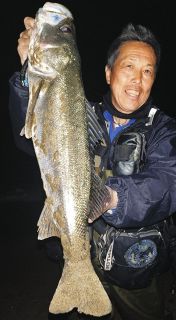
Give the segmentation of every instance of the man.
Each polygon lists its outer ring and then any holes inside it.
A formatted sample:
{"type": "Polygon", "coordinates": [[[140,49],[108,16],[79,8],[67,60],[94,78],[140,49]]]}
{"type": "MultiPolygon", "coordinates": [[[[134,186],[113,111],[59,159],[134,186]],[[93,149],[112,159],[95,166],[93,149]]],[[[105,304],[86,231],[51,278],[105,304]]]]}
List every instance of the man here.
{"type": "MultiPolygon", "coordinates": [[[[92,104],[97,114],[101,125],[104,131],[104,137],[107,145],[98,147],[95,162],[101,175],[110,191],[111,199],[109,203],[104,204],[104,210],[101,217],[89,215],[89,223],[94,226],[96,250],[98,249],[100,268],[96,262],[97,271],[105,284],[117,309],[124,320],[155,320],[164,319],[164,312],[157,288],[157,275],[166,270],[165,259],[168,255],[163,251],[166,241],[163,246],[163,238],[165,238],[165,230],[169,225],[171,216],[176,210],[176,199],[175,195],[176,179],[176,121],[153,105],[151,94],[152,87],[155,80],[160,60],[160,46],[152,32],[143,26],[128,24],[121,34],[112,44],[108,52],[107,64],[105,68],[106,80],[110,90],[103,98],[102,102],[92,104]]],[[[28,98],[28,89],[22,86],[19,79],[19,73],[15,73],[10,82],[11,86],[10,109],[12,122],[18,136],[23,126],[28,98]],[[18,117],[18,124],[14,121],[18,117]]],[[[29,40],[34,22],[33,18],[25,17],[24,22],[26,30],[21,33],[18,42],[18,51],[22,65],[27,57],[29,40]]],[[[17,137],[16,142],[19,147],[26,150],[26,142],[24,138],[17,137]]]]}

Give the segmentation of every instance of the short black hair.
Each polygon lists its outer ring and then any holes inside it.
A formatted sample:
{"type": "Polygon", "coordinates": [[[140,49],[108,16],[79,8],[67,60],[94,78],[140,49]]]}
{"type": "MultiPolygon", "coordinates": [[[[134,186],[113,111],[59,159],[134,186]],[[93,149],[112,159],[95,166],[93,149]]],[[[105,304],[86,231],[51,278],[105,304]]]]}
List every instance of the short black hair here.
{"type": "Polygon", "coordinates": [[[109,48],[107,56],[107,65],[111,67],[112,67],[119,53],[119,50],[122,44],[128,41],[138,41],[146,43],[150,45],[153,49],[155,53],[156,57],[156,70],[157,72],[159,66],[161,54],[161,49],[160,45],[158,41],[150,29],[147,28],[142,25],[134,25],[130,22],[122,31],[120,35],[113,41],[109,48]]]}

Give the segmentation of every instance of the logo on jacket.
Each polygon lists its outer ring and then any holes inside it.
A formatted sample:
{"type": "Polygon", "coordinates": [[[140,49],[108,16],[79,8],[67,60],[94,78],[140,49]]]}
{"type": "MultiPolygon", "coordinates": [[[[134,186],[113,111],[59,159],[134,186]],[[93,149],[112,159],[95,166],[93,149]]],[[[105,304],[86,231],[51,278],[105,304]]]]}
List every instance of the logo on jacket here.
{"type": "Polygon", "coordinates": [[[155,243],[151,240],[145,239],[146,240],[142,240],[134,244],[130,247],[128,249],[125,253],[124,257],[128,265],[134,268],[142,268],[150,265],[155,259],[157,255],[157,248],[155,243]]]}

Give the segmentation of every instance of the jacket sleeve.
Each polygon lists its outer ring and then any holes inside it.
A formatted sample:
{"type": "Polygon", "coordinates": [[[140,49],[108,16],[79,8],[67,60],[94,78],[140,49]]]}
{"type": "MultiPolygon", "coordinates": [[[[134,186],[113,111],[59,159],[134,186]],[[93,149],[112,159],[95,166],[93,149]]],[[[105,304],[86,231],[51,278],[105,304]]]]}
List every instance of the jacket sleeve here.
{"type": "Polygon", "coordinates": [[[14,139],[16,146],[21,150],[32,156],[35,156],[34,148],[33,147],[32,140],[27,140],[24,136],[20,136],[20,133],[25,123],[25,119],[28,102],[29,93],[28,92],[28,88],[26,87],[22,87],[20,81],[20,74],[21,73],[17,72],[12,75],[12,76],[9,81],[9,111],[14,139]]]}
{"type": "Polygon", "coordinates": [[[160,115],[157,119],[147,144],[146,153],[146,162],[141,172],[130,176],[109,177],[107,183],[112,188],[117,191],[119,199],[118,206],[114,209],[107,212],[102,216],[106,221],[108,223],[119,228],[128,227],[137,227],[151,225],[163,220],[176,211],[176,131],[176,121],[160,112],[160,115]]]}

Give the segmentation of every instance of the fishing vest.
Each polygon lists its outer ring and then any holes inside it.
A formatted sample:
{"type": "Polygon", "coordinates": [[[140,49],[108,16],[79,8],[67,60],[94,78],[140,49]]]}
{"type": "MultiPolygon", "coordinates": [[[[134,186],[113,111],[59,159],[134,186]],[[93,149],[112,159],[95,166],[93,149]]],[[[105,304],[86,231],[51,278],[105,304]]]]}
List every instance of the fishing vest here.
{"type": "MultiPolygon", "coordinates": [[[[97,149],[97,152],[95,158],[95,167],[97,172],[104,181],[110,176],[129,175],[140,172],[145,162],[146,147],[148,138],[150,133],[155,115],[158,109],[156,107],[152,107],[149,112],[148,117],[142,119],[138,119],[130,126],[125,128],[115,137],[111,143],[108,137],[106,137],[106,146],[101,144],[97,149]]],[[[101,125],[106,126],[107,134],[109,129],[109,125],[105,120],[99,118],[101,125]],[[101,123],[103,120],[105,124],[101,123]]]]}
{"type": "MultiPolygon", "coordinates": [[[[170,265],[169,254],[169,229],[170,221],[165,220],[154,225],[145,227],[120,229],[107,224],[102,218],[94,221],[93,226],[97,238],[96,240],[97,256],[104,276],[107,281],[120,287],[128,289],[138,289],[147,287],[151,282],[154,275],[167,271],[170,265]]],[[[140,172],[145,162],[147,144],[153,127],[152,127],[158,108],[152,107],[149,112],[148,117],[137,120],[131,125],[125,128],[115,137],[111,143],[108,137],[108,123],[101,123],[102,127],[106,128],[107,136],[106,138],[107,146],[101,145],[97,151],[95,163],[99,174],[104,180],[110,176],[129,175],[140,172]]],[[[99,118],[101,122],[103,118],[99,118]]]]}

